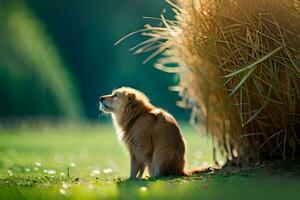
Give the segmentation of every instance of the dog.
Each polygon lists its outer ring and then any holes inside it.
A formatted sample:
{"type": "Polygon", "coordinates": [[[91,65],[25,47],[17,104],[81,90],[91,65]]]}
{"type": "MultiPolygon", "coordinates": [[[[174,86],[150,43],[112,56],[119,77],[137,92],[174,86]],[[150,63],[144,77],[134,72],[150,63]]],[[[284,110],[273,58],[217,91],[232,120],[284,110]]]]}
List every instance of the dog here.
{"type": "Polygon", "coordinates": [[[130,178],[142,178],[145,169],[147,167],[150,177],[155,177],[175,175],[188,175],[197,171],[185,171],[185,162],[186,164],[185,153],[186,145],[179,126],[177,122],[173,116],[164,110],[156,107],[152,105],[146,95],[135,89],[127,87],[121,87],[121,88],[114,90],[111,94],[99,97],[101,111],[111,114],[115,128],[121,141],[125,144],[129,151],[130,155],[130,178]]]}

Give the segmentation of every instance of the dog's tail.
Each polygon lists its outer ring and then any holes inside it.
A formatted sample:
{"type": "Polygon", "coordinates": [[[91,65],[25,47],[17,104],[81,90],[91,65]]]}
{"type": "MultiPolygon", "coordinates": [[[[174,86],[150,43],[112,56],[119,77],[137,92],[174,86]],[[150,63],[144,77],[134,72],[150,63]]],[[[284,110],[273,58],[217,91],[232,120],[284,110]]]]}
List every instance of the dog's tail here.
{"type": "Polygon", "coordinates": [[[185,170],[184,172],[184,176],[189,176],[197,174],[201,174],[213,172],[215,170],[211,167],[197,167],[199,168],[195,168],[190,170],[185,170]]]}

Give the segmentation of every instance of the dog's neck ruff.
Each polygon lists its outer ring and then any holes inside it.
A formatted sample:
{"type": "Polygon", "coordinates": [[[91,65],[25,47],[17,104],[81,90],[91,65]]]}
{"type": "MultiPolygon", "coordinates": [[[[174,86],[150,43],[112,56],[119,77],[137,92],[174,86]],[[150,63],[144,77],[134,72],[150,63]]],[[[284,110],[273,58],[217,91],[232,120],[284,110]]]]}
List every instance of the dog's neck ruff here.
{"type": "Polygon", "coordinates": [[[131,138],[130,135],[132,127],[133,129],[134,124],[142,115],[146,113],[147,112],[142,112],[138,114],[137,114],[127,121],[126,120],[120,121],[115,117],[117,116],[113,116],[114,120],[114,124],[117,130],[117,135],[119,139],[120,140],[126,143],[128,143],[129,138],[131,138]]]}
{"type": "Polygon", "coordinates": [[[142,112],[138,114],[130,119],[127,123],[123,128],[122,132],[124,133],[128,133],[133,126],[136,121],[139,118],[144,114],[147,112],[142,112]]]}

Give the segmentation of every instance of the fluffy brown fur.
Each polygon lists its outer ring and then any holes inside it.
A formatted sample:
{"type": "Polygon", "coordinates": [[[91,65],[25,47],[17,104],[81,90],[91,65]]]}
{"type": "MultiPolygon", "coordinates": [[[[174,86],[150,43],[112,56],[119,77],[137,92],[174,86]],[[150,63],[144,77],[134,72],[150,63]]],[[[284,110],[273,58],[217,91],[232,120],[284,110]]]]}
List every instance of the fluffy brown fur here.
{"type": "Polygon", "coordinates": [[[185,164],[185,142],[177,122],[174,117],[165,111],[150,104],[149,99],[141,92],[131,88],[123,87],[113,91],[112,94],[100,97],[100,110],[111,114],[118,133],[121,139],[127,147],[129,151],[131,160],[131,167],[130,178],[142,178],[145,168],[147,167],[151,177],[174,175],[184,175],[191,174],[184,170],[185,164]]]}

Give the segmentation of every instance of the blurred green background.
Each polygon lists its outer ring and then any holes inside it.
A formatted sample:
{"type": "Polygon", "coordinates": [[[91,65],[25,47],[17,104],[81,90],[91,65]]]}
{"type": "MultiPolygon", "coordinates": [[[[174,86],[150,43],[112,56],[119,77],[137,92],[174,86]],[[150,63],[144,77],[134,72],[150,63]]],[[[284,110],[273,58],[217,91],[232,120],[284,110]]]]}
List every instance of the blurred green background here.
{"type": "Polygon", "coordinates": [[[1,121],[9,122],[21,119],[86,119],[90,121],[101,119],[107,120],[107,118],[99,116],[97,104],[99,96],[108,93],[113,89],[122,86],[130,86],[141,90],[150,97],[153,104],[166,109],[181,121],[188,120],[188,111],[176,107],[177,93],[168,91],[168,87],[177,84],[178,76],[163,73],[152,67],[155,59],[143,65],[142,63],[149,55],[136,56],[129,52],[130,48],[145,40],[141,35],[137,34],[127,39],[118,46],[114,46],[115,42],[127,34],[142,28],[147,23],[158,25],[159,21],[143,19],[143,16],[157,17],[163,12],[171,17],[171,11],[165,11],[167,4],[161,0],[112,0],[108,1],[98,0],[53,0],[49,1],[31,0],[0,0],[0,115],[1,121]]]}

